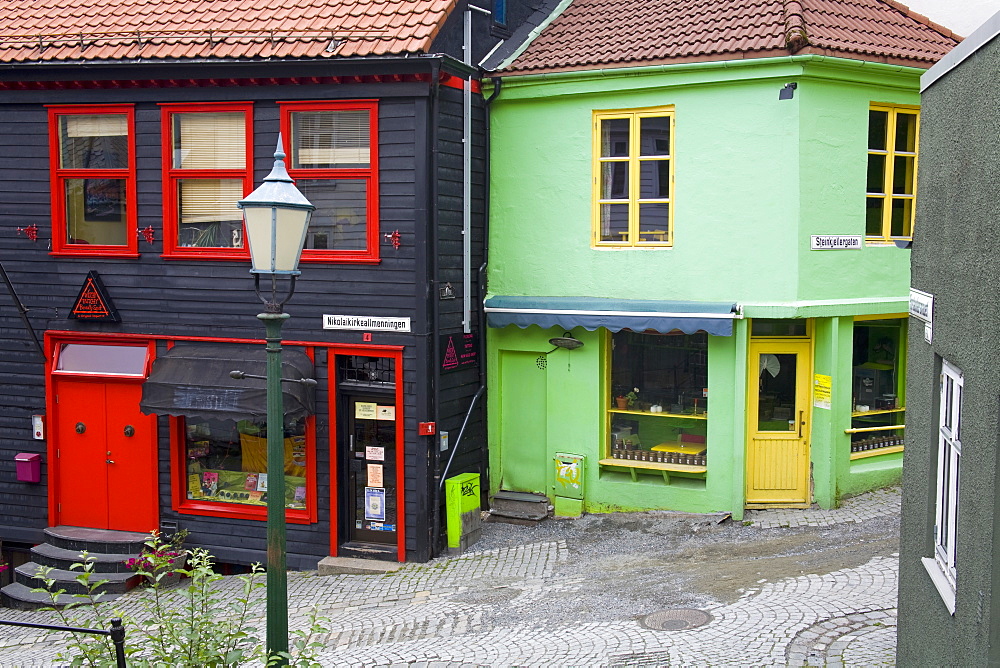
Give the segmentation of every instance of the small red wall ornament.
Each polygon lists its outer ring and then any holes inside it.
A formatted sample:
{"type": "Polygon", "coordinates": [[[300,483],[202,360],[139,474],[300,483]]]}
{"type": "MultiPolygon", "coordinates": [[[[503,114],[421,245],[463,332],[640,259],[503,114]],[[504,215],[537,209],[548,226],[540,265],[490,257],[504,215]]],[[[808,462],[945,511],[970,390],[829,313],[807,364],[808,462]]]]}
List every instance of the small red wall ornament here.
{"type": "Polygon", "coordinates": [[[395,249],[399,249],[401,245],[401,236],[398,229],[390,233],[386,233],[384,236],[386,240],[390,242],[395,249]]]}
{"type": "Polygon", "coordinates": [[[155,236],[155,232],[153,226],[148,226],[140,231],[139,229],[139,234],[144,238],[147,243],[153,244],[155,236]]]}
{"type": "Polygon", "coordinates": [[[38,235],[38,227],[33,224],[23,228],[18,227],[17,230],[18,234],[23,233],[29,240],[33,241],[37,241],[38,235]]]}

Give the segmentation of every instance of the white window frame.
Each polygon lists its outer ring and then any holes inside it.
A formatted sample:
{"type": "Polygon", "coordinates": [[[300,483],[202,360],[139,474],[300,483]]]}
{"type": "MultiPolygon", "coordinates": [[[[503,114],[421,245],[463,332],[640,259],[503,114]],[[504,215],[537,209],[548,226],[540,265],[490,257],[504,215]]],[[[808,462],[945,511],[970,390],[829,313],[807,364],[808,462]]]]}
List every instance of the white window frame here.
{"type": "Polygon", "coordinates": [[[943,359],[940,380],[940,400],[934,536],[934,557],[921,560],[952,615],[955,610],[955,597],[957,582],[957,528],[961,481],[961,415],[964,385],[964,376],[961,370],[943,359]]]}

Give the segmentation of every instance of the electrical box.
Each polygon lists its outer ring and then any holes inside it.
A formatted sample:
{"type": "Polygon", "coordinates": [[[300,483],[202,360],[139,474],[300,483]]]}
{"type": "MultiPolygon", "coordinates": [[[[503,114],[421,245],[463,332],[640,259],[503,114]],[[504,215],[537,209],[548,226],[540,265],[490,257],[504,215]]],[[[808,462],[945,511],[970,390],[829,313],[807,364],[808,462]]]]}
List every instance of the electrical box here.
{"type": "Polygon", "coordinates": [[[577,517],[583,514],[583,502],[585,495],[584,475],[586,457],[582,455],[563,453],[556,453],[554,459],[555,468],[554,501],[554,515],[565,517],[577,517]]]}
{"type": "Polygon", "coordinates": [[[447,544],[450,553],[459,554],[478,541],[481,535],[480,475],[475,473],[467,473],[445,479],[447,544]]]}

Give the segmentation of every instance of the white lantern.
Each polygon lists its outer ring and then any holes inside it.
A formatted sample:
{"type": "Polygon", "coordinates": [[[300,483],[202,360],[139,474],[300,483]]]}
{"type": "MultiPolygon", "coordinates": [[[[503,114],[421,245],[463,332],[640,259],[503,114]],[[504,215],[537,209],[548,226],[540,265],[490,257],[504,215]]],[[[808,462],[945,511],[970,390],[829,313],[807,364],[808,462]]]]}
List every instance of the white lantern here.
{"type": "Polygon", "coordinates": [[[260,186],[236,204],[243,212],[252,265],[251,273],[269,275],[299,275],[298,265],[304,245],[311,215],[316,208],[295,186],[285,167],[280,133],[273,169],[260,186]]]}

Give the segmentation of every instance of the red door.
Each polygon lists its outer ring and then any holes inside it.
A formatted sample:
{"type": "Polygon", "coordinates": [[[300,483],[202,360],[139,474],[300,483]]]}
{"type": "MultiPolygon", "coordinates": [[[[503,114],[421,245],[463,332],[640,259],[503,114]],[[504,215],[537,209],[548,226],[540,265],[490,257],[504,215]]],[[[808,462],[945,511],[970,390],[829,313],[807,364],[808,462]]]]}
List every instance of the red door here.
{"type": "Polygon", "coordinates": [[[54,382],[56,455],[55,466],[56,524],[104,529],[149,532],[158,527],[156,417],[142,414],[138,409],[142,385],[138,382],[118,382],[58,379],[54,382]]]}

